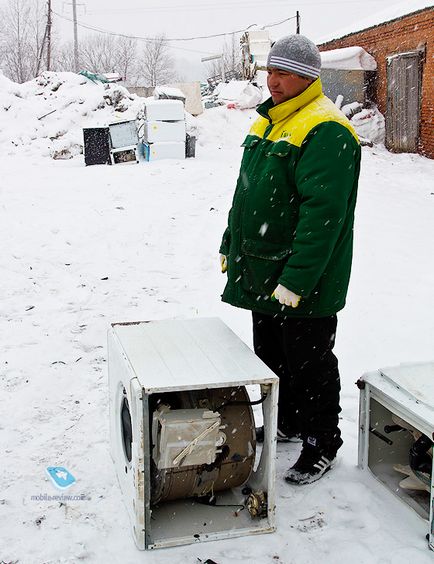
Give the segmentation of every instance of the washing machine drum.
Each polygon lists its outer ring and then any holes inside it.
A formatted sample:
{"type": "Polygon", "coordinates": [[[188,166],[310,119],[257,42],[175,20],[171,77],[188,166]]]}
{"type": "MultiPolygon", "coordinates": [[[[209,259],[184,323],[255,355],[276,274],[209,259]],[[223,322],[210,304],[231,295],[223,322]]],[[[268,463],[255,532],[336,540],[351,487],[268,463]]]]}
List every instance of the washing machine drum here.
{"type": "Polygon", "coordinates": [[[151,396],[151,443],[152,447],[151,468],[151,503],[155,505],[161,501],[195,497],[212,499],[216,492],[239,486],[247,481],[253,469],[255,454],[255,442],[254,419],[248,394],[244,387],[236,387],[174,392],[151,396]]]}

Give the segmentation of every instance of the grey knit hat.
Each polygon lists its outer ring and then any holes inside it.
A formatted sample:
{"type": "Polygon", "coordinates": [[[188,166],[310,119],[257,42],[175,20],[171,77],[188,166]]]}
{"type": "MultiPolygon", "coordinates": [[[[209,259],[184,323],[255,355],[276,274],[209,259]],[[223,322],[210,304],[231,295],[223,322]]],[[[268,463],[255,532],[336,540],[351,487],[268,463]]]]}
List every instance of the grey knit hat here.
{"type": "Polygon", "coordinates": [[[277,68],[291,72],[304,77],[316,79],[319,76],[321,68],[321,59],[319,50],[315,44],[305,36],[297,34],[283,37],[274,43],[269,53],[267,61],[267,67],[277,68]]]}

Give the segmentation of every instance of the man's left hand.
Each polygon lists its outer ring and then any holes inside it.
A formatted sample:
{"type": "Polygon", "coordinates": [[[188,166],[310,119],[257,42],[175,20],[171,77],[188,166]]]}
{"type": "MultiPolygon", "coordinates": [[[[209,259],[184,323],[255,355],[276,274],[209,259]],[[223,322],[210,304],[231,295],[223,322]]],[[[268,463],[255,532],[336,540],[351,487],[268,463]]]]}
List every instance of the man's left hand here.
{"type": "Polygon", "coordinates": [[[221,272],[224,273],[227,271],[227,259],[226,255],[222,254],[219,255],[220,260],[221,272]]]}
{"type": "Polygon", "coordinates": [[[285,287],[279,284],[276,288],[272,294],[272,298],[278,300],[280,304],[285,305],[289,307],[295,308],[298,306],[301,299],[301,296],[298,295],[289,290],[285,287]]]}

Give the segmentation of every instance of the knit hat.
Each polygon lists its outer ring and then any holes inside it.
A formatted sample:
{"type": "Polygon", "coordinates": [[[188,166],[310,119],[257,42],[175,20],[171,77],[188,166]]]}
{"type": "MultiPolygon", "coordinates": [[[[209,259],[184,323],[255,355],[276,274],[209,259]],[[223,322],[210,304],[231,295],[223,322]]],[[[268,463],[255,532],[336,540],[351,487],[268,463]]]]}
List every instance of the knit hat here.
{"type": "Polygon", "coordinates": [[[297,34],[283,37],[274,43],[269,53],[267,61],[267,67],[276,68],[294,73],[300,76],[316,79],[319,76],[321,68],[321,59],[319,50],[315,44],[305,36],[297,34]]]}

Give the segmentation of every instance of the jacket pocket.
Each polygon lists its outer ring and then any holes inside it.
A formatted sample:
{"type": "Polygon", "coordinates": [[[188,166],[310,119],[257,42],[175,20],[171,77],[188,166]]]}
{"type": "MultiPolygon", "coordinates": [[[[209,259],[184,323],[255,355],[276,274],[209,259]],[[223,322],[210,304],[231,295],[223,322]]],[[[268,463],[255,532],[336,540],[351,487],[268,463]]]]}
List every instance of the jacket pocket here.
{"type": "Polygon", "coordinates": [[[242,259],[242,276],[241,283],[244,290],[257,294],[270,296],[277,284],[277,280],[281,274],[285,264],[291,252],[289,249],[282,249],[282,245],[261,240],[245,239],[241,243],[242,259]]]}
{"type": "Polygon", "coordinates": [[[246,139],[244,141],[241,145],[243,147],[248,149],[252,149],[253,148],[258,144],[261,139],[259,137],[251,135],[247,135],[246,139]]]}
{"type": "Polygon", "coordinates": [[[266,157],[287,157],[291,151],[291,146],[289,142],[285,141],[278,141],[274,142],[266,153],[266,157]]]}

